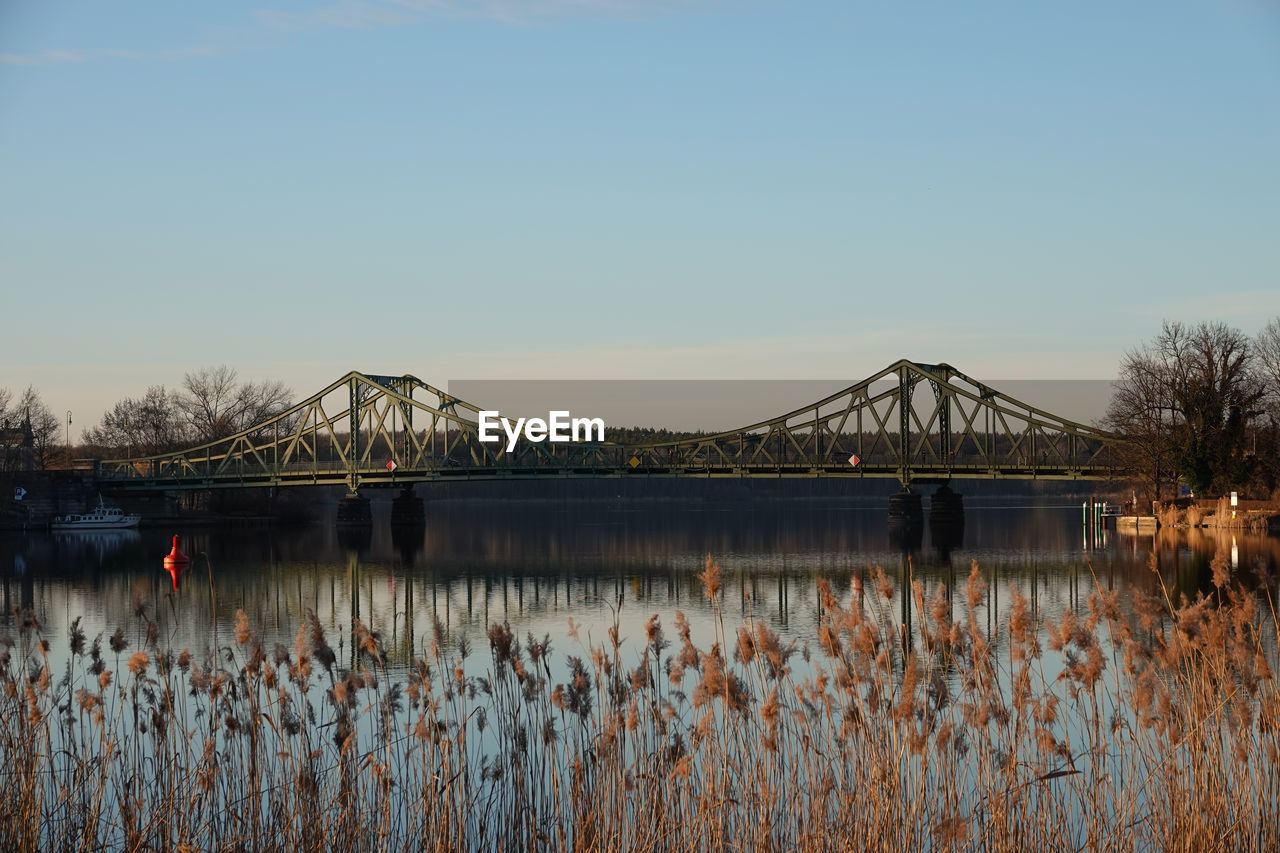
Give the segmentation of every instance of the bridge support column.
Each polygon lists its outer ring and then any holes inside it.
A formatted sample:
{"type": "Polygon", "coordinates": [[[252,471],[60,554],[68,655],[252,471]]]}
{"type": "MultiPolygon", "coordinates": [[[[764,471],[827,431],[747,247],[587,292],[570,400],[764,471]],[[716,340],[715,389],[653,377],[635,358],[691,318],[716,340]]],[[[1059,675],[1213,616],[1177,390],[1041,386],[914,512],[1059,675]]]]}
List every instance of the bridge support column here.
{"type": "Polygon", "coordinates": [[[903,491],[894,494],[889,497],[888,508],[888,518],[891,528],[895,526],[917,528],[923,528],[923,512],[921,495],[911,491],[909,487],[904,487],[903,491]]]}
{"type": "Polygon", "coordinates": [[[416,496],[412,486],[406,486],[392,502],[391,517],[391,526],[396,527],[412,527],[425,525],[425,506],[423,498],[416,496]]]}
{"type": "Polygon", "coordinates": [[[937,489],[931,498],[929,519],[931,527],[942,526],[958,526],[963,527],[965,519],[963,501],[963,496],[952,491],[949,486],[943,485],[937,489]]]}
{"type": "Polygon", "coordinates": [[[340,501],[337,509],[336,524],[341,527],[371,526],[372,522],[370,500],[366,497],[355,494],[349,494],[340,501]]]}

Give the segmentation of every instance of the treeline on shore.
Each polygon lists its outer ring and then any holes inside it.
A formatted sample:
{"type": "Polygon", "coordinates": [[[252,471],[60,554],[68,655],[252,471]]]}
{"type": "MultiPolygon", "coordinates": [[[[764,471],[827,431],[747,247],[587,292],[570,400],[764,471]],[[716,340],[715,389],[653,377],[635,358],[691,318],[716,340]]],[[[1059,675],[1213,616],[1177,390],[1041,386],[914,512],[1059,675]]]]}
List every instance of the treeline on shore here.
{"type": "Polygon", "coordinates": [[[1166,321],[1156,338],[1125,354],[1104,425],[1125,437],[1121,458],[1131,478],[1152,499],[1168,499],[1189,491],[1202,498],[1215,498],[1236,490],[1241,497],[1280,500],[1280,320],[1277,316],[1252,337],[1222,322],[1204,322],[1194,325],[1166,321]]]}

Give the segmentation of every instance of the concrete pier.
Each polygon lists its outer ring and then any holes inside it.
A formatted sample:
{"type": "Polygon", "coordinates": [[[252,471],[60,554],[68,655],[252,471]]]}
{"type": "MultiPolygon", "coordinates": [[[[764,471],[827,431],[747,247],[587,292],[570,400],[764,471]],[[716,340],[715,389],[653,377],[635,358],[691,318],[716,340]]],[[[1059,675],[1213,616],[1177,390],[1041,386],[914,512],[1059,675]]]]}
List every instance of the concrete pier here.
{"type": "Polygon", "coordinates": [[[349,527],[372,526],[372,516],[369,498],[354,494],[348,494],[338,504],[336,519],[336,524],[340,527],[349,527]]]}
{"type": "Polygon", "coordinates": [[[425,525],[425,506],[423,498],[419,497],[415,494],[412,486],[406,486],[392,503],[390,523],[394,527],[412,527],[425,525]]]}
{"type": "Polygon", "coordinates": [[[902,491],[890,496],[888,506],[888,519],[891,526],[902,526],[923,527],[923,512],[921,495],[905,487],[902,491]]]}
{"type": "Polygon", "coordinates": [[[931,527],[950,526],[956,526],[963,527],[965,519],[963,500],[963,496],[954,492],[947,484],[939,487],[931,497],[929,519],[931,527]]]}

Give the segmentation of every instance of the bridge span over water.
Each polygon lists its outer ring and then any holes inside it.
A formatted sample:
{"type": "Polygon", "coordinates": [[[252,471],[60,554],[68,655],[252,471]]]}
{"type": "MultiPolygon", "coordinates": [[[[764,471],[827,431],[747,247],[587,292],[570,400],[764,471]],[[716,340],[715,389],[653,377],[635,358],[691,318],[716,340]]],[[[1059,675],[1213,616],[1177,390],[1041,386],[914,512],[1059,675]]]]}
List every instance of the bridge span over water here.
{"type": "Polygon", "coordinates": [[[478,440],[479,406],[452,396],[410,375],[390,376],[352,372],[274,418],[217,441],[158,455],[101,461],[97,474],[100,486],[119,491],[191,490],[252,487],[289,487],[344,484],[353,496],[363,487],[446,481],[504,481],[558,478],[896,478],[906,487],[914,483],[945,484],[955,479],[1109,479],[1123,474],[1116,451],[1121,437],[1024,404],[945,365],[899,361],[841,391],[803,407],[733,430],[656,443],[581,442],[552,444],[521,439],[514,448],[478,440]]]}

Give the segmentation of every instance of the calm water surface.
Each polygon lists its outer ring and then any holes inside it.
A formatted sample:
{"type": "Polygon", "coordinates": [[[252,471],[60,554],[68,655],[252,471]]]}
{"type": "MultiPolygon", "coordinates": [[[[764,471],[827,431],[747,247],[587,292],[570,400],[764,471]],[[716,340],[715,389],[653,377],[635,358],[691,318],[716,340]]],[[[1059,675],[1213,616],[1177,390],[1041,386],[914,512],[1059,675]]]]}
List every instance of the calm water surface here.
{"type": "Polygon", "coordinates": [[[1126,600],[1134,587],[1192,595],[1210,584],[1209,560],[1220,550],[1246,581],[1260,567],[1274,574],[1280,563],[1280,540],[1274,537],[1197,531],[1161,531],[1159,535],[1131,536],[1108,530],[1089,537],[1082,527],[1080,505],[1057,502],[968,501],[963,535],[934,536],[927,528],[916,541],[889,535],[884,507],[877,501],[782,504],[428,504],[426,528],[394,532],[383,519],[366,532],[340,531],[328,525],[297,529],[219,528],[0,536],[4,624],[12,625],[14,607],[31,606],[56,649],[65,648],[67,626],[80,616],[90,636],[123,627],[137,648],[144,628],[134,609],[143,605],[175,649],[199,650],[229,644],[237,610],[243,609],[269,642],[292,643],[305,612],[314,610],[337,643],[355,615],[382,634],[395,667],[422,650],[436,618],[447,627],[451,640],[465,639],[481,651],[488,624],[507,619],[519,634],[552,635],[554,651],[573,654],[579,643],[602,639],[616,616],[624,638],[640,639],[645,618],[657,612],[668,626],[677,608],[690,616],[698,643],[712,636],[712,612],[697,577],[710,553],[725,571],[724,616],[729,625],[748,616],[768,621],[786,637],[812,641],[819,612],[816,580],[825,576],[840,595],[848,595],[855,578],[881,566],[899,588],[907,575],[923,581],[929,594],[936,585],[958,586],[975,560],[992,583],[980,616],[998,633],[1014,586],[1047,618],[1084,605],[1095,584],[1120,588],[1126,600]],[[161,565],[175,532],[194,561],[175,586],[161,565]]]}

